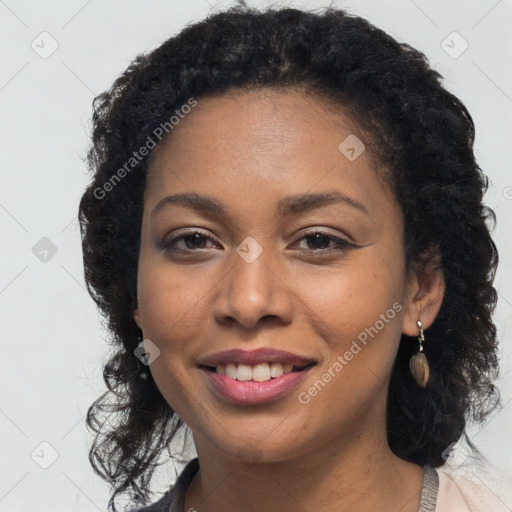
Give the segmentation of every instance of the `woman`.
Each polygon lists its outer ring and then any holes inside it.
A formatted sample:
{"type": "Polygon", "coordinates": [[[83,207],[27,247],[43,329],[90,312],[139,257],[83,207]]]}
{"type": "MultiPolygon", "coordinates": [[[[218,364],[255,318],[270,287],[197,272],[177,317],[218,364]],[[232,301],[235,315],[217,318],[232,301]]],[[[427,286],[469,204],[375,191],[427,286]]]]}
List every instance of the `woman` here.
{"type": "MultiPolygon", "coordinates": [[[[496,328],[491,318],[497,299],[492,283],[499,258],[486,223],[495,214],[481,202],[488,183],[472,153],[474,125],[465,105],[442,87],[440,75],[429,67],[423,54],[393,39],[364,20],[332,8],[319,15],[290,9],[259,11],[235,7],[193,24],[149,54],[138,56],[110,89],[95,100],[93,144],[88,157],[94,176],[79,205],[88,289],[106,318],[116,349],[103,372],[109,390],[89,409],[88,424],[97,436],[89,454],[94,469],[113,485],[112,510],[117,497],[126,491],[137,505],[148,503],[150,478],[162,452],[183,427],[191,430],[198,457],[189,462],[172,490],[143,511],[320,510],[434,511],[477,510],[464,488],[441,470],[451,446],[463,436],[467,419],[483,420],[500,402],[494,383],[498,370],[496,328]]],[[[482,488],[477,493],[489,511],[493,494],[482,488]]]]}

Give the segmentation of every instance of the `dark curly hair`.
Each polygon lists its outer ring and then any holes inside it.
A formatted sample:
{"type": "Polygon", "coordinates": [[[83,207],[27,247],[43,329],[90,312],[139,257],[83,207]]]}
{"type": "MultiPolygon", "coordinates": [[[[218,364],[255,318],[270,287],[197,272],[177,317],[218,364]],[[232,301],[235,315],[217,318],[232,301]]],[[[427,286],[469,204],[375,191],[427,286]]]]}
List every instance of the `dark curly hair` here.
{"type": "Polygon", "coordinates": [[[93,177],[78,206],[87,289],[104,316],[114,350],[103,371],[108,390],[88,409],[87,424],[96,435],[88,457],[96,472],[109,481],[114,490],[108,506],[116,511],[115,498],[126,492],[138,503],[147,503],[149,482],[165,448],[171,457],[170,442],[184,424],[161,395],[149,371],[141,378],[142,365],[134,355],[141,332],[132,316],[137,304],[137,275],[145,178],[154,150],[133,162],[134,152],[147,144],[156,129],[192,97],[198,99],[232,90],[253,90],[263,88],[297,88],[341,111],[348,112],[366,137],[367,146],[390,184],[403,213],[406,271],[413,265],[423,268],[433,247],[438,250],[446,287],[443,303],[435,321],[429,329],[425,350],[432,374],[425,390],[414,384],[407,363],[418,347],[407,335],[402,336],[389,387],[387,426],[389,446],[398,457],[419,464],[443,465],[442,451],[464,434],[467,420],[481,421],[501,403],[494,381],[498,375],[496,328],[491,318],[498,297],[493,284],[499,257],[487,221],[497,222],[494,212],[481,202],[489,182],[474,159],[474,123],[464,104],[441,85],[442,75],[431,69],[425,56],[408,45],[400,43],[362,18],[330,7],[317,14],[290,8],[259,10],[236,6],[189,25],[151,52],[137,56],[111,88],[94,99],[92,145],[86,158],[93,177]],[[129,160],[133,168],[119,179],[114,178],[129,160]]]}

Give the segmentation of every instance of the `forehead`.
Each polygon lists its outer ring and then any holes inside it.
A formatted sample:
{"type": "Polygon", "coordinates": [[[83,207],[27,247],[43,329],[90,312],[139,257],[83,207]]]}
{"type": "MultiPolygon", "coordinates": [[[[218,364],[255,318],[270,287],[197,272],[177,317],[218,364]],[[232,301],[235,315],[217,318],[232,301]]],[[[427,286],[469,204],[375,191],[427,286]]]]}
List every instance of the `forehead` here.
{"type": "Polygon", "coordinates": [[[365,196],[368,201],[377,201],[380,194],[390,195],[390,191],[375,171],[373,162],[366,150],[353,160],[339,148],[346,140],[360,142],[358,152],[364,147],[358,126],[342,111],[300,91],[264,89],[250,92],[231,91],[214,97],[198,98],[197,105],[183,117],[155,151],[148,172],[146,195],[152,202],[165,193],[181,191],[211,194],[214,188],[218,195],[236,195],[238,199],[245,195],[254,201],[258,191],[262,191],[261,201],[267,199],[270,190],[278,196],[280,189],[285,196],[316,190],[337,189],[348,195],[365,196]]]}
{"type": "MultiPolygon", "coordinates": [[[[244,92],[235,90],[211,97],[199,98],[196,106],[182,118],[155,152],[155,160],[170,146],[181,146],[184,140],[187,145],[211,149],[209,142],[216,147],[221,141],[224,151],[229,146],[234,150],[249,154],[267,149],[283,153],[290,146],[289,139],[299,139],[305,142],[314,140],[314,132],[337,133],[339,137],[344,132],[350,133],[356,130],[349,117],[344,114],[341,108],[328,105],[299,90],[289,89],[264,89],[255,91],[244,92]]],[[[308,151],[315,150],[312,145],[308,151]]]]}

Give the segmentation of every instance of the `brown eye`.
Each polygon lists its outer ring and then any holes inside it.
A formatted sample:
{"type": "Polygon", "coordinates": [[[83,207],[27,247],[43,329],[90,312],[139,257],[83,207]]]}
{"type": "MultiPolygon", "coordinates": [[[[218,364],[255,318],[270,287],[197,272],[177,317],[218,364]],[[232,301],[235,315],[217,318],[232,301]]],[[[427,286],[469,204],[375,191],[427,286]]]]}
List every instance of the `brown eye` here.
{"type": "Polygon", "coordinates": [[[214,242],[214,240],[200,231],[192,231],[187,233],[184,233],[166,242],[162,243],[161,248],[168,251],[180,251],[185,252],[189,251],[194,252],[194,251],[208,249],[206,245],[208,240],[214,242]],[[179,246],[180,242],[182,246],[179,246]]]}
{"type": "Polygon", "coordinates": [[[319,231],[315,231],[304,236],[297,241],[306,240],[308,247],[305,249],[315,252],[321,252],[323,253],[337,251],[342,251],[355,246],[347,241],[334,236],[319,231]]]}

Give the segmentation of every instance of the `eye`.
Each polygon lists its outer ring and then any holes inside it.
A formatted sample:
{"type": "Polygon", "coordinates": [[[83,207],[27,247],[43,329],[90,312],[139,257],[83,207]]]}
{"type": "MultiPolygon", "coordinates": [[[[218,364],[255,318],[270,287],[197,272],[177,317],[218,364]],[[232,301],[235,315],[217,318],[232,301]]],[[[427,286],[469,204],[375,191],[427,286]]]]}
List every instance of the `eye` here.
{"type": "MultiPolygon", "coordinates": [[[[305,235],[296,242],[306,241],[307,248],[299,248],[299,250],[304,250],[316,253],[327,253],[346,250],[357,246],[345,240],[320,231],[313,231],[305,235]]],[[[198,230],[183,233],[161,244],[161,249],[166,251],[177,252],[196,252],[209,249],[206,245],[208,241],[216,243],[214,239],[203,232],[198,230]]]]}
{"type": "Polygon", "coordinates": [[[170,251],[185,252],[208,249],[204,244],[209,240],[215,242],[212,238],[203,232],[198,230],[188,232],[184,233],[161,244],[161,249],[170,251]],[[178,246],[182,243],[181,247],[178,246]]]}
{"type": "Polygon", "coordinates": [[[353,248],[357,246],[345,240],[320,231],[315,231],[305,235],[295,243],[305,240],[307,245],[311,246],[305,249],[315,252],[325,253],[345,250],[348,248],[353,248]],[[329,247],[330,243],[334,244],[329,247]],[[309,248],[313,246],[313,249],[309,248]]]}

